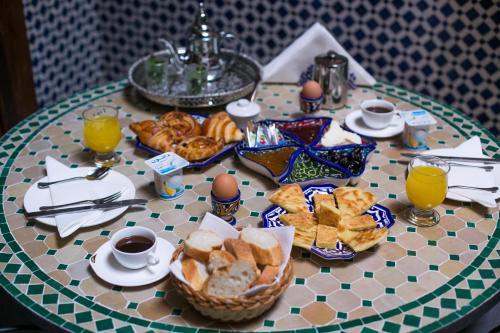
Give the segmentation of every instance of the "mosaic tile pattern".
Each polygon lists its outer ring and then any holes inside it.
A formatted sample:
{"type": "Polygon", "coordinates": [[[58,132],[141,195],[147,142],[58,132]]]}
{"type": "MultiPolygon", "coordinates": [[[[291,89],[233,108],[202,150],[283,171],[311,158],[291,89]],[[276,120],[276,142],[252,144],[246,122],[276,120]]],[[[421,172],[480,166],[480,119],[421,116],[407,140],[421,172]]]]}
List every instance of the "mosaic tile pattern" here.
{"type": "MultiPolygon", "coordinates": [[[[218,29],[234,32],[244,43],[247,52],[263,63],[267,63],[316,21],[325,25],[345,48],[377,79],[410,88],[452,105],[471,115],[497,136],[499,132],[499,74],[497,57],[500,48],[498,23],[500,12],[499,3],[494,1],[435,1],[429,0],[388,2],[379,0],[363,1],[330,1],[308,0],[268,1],[264,0],[244,1],[216,1],[205,1],[209,13],[218,29]]],[[[180,42],[191,23],[197,1],[124,0],[116,1],[37,1],[23,0],[31,48],[37,96],[40,106],[48,105],[70,94],[97,83],[124,78],[128,68],[134,61],[159,46],[156,41],[160,36],[180,42]]]]}
{"type": "MultiPolygon", "coordinates": [[[[145,166],[143,153],[134,149],[132,133],[126,128],[130,122],[155,117],[164,110],[145,101],[126,88],[126,82],[122,81],[97,88],[65,100],[32,116],[1,138],[0,164],[1,168],[2,208],[0,219],[0,285],[20,302],[54,324],[75,332],[91,331],[142,332],[156,330],[194,332],[201,328],[217,331],[257,331],[290,330],[305,332],[312,327],[321,327],[321,331],[405,332],[415,330],[432,331],[453,322],[466,315],[499,292],[500,284],[500,232],[498,210],[486,210],[477,205],[446,201],[438,208],[443,217],[438,227],[418,228],[403,222],[399,215],[408,204],[404,189],[404,165],[397,163],[402,148],[397,138],[378,141],[378,146],[359,184],[375,193],[383,205],[391,209],[397,221],[385,243],[350,260],[326,261],[298,249],[292,250],[295,277],[292,284],[272,309],[261,317],[244,323],[228,324],[214,322],[197,314],[173,288],[168,279],[145,287],[126,288],[110,285],[97,279],[88,266],[88,258],[118,229],[141,224],[156,231],[158,235],[176,245],[197,227],[204,213],[210,209],[209,193],[214,176],[222,172],[233,174],[239,180],[243,203],[237,215],[239,225],[258,225],[260,212],[270,205],[265,196],[276,187],[269,181],[245,168],[231,156],[206,169],[185,171],[186,194],[176,201],[168,202],[156,199],[152,185],[152,175],[145,166]],[[89,154],[82,145],[81,110],[90,103],[115,105],[120,108],[124,138],[118,148],[123,160],[115,169],[130,177],[136,186],[138,197],[151,199],[146,210],[130,212],[107,224],[85,229],[66,239],[58,239],[52,228],[26,221],[22,214],[23,195],[32,183],[43,176],[43,159],[49,154],[74,167],[89,165],[89,154]]],[[[323,111],[317,114],[340,120],[350,111],[357,109],[361,100],[378,97],[392,101],[404,110],[417,106],[426,108],[438,117],[438,124],[430,135],[430,144],[433,148],[457,145],[471,135],[480,135],[485,153],[498,157],[499,143],[492,135],[461,114],[420,96],[385,84],[378,84],[374,89],[358,89],[350,93],[346,108],[336,111],[323,111]]],[[[292,86],[264,86],[259,90],[256,101],[262,105],[264,117],[287,118],[298,116],[297,88],[292,86]]]]}

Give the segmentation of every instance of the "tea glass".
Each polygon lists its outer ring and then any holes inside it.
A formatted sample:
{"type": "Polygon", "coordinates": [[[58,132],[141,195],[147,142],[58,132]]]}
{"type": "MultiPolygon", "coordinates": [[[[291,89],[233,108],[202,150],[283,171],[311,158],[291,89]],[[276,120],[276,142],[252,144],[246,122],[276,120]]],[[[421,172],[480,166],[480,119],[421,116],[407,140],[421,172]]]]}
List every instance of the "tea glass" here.
{"type": "Polygon", "coordinates": [[[413,159],[409,164],[408,177],[406,181],[406,192],[409,200],[414,206],[406,211],[406,219],[412,224],[423,227],[429,227],[439,223],[440,215],[434,208],[441,204],[444,200],[446,196],[448,187],[447,177],[451,167],[444,160],[431,156],[421,156],[413,159]]]}
{"type": "Polygon", "coordinates": [[[86,146],[94,152],[94,162],[97,167],[110,167],[119,162],[120,158],[114,151],[121,138],[121,131],[118,116],[118,110],[114,107],[104,105],[106,106],[94,106],[89,108],[83,112],[82,116],[84,120],[83,135],[86,146]]]}

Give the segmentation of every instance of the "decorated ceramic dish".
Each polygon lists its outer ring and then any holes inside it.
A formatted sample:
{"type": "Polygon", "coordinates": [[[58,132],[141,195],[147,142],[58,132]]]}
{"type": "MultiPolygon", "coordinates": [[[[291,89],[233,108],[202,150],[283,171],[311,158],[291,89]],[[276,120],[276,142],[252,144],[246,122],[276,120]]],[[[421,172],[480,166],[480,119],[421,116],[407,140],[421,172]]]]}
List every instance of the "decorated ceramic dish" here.
{"type": "Polygon", "coordinates": [[[236,151],[239,158],[245,166],[271,179],[278,184],[288,184],[297,183],[302,185],[324,183],[330,183],[340,187],[350,183],[355,185],[365,169],[366,163],[376,146],[373,140],[362,137],[362,143],[336,146],[327,148],[320,145],[320,141],[323,135],[328,129],[333,119],[326,117],[309,117],[290,121],[274,120],[265,120],[261,122],[273,123],[281,130],[287,141],[287,145],[272,145],[261,147],[249,147],[247,142],[243,141],[236,146],[236,151]]]}
{"type": "MultiPolygon", "coordinates": [[[[214,163],[227,154],[231,153],[235,146],[239,143],[231,143],[225,145],[221,150],[214,155],[205,160],[196,162],[192,162],[185,168],[202,168],[214,163]]],[[[137,148],[145,151],[154,156],[162,154],[162,152],[158,150],[152,148],[144,144],[140,141],[138,137],[136,139],[136,146],[137,148]]],[[[201,126],[201,124],[208,117],[200,114],[191,114],[201,126]]]]}
{"type": "MultiPolygon", "coordinates": [[[[338,240],[335,249],[329,249],[312,246],[311,251],[313,253],[324,259],[330,260],[335,259],[348,259],[353,257],[357,254],[351,249],[338,240]]],[[[373,217],[377,224],[377,228],[389,228],[393,226],[395,222],[388,208],[378,204],[375,204],[365,213],[373,217]]],[[[279,227],[284,225],[279,218],[280,215],[288,212],[277,205],[273,205],[262,213],[262,223],[265,228],[279,227]]],[[[321,185],[309,185],[304,187],[303,189],[307,204],[311,212],[314,212],[313,199],[314,194],[319,193],[324,193],[331,194],[336,187],[331,184],[325,184],[321,185]]]]}

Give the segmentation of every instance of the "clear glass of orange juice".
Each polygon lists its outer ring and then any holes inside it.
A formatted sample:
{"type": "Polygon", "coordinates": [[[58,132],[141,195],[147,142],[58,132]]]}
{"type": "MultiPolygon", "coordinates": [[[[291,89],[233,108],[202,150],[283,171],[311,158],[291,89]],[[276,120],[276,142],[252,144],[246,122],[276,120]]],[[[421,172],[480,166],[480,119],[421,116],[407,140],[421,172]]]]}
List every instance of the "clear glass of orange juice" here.
{"type": "Polygon", "coordinates": [[[87,109],[82,114],[84,121],[83,133],[86,146],[90,149],[95,152],[94,161],[97,167],[111,167],[119,161],[119,157],[114,151],[121,138],[121,130],[118,118],[118,110],[114,107],[104,105],[106,106],[94,106],[87,109]]]}
{"type": "Polygon", "coordinates": [[[449,165],[443,160],[432,156],[421,156],[413,159],[410,163],[408,177],[406,181],[406,192],[409,200],[414,206],[406,211],[406,217],[409,222],[418,226],[427,227],[435,225],[439,222],[440,218],[439,213],[434,208],[441,204],[444,200],[446,196],[448,187],[447,176],[450,169],[449,165]]]}

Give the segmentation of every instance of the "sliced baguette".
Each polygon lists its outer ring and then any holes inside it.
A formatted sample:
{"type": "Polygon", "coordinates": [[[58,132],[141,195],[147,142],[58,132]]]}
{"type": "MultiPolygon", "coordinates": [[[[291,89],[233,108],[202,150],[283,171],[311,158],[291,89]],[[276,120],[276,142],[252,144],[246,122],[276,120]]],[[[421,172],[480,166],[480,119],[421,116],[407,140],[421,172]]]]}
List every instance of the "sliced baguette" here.
{"type": "Polygon", "coordinates": [[[228,266],[236,260],[236,259],[232,254],[227,251],[223,250],[215,250],[210,253],[207,267],[209,272],[212,273],[217,270],[220,269],[224,268],[228,266]]]}
{"type": "Polygon", "coordinates": [[[279,266],[275,266],[267,265],[262,271],[261,275],[260,276],[254,284],[254,285],[267,284],[271,284],[274,282],[279,270],[279,266]]]}
{"type": "Polygon", "coordinates": [[[257,267],[257,264],[253,255],[252,250],[249,244],[240,239],[228,238],[224,240],[224,246],[226,250],[236,257],[236,259],[246,261],[250,263],[253,267],[257,267]]]}
{"type": "Polygon", "coordinates": [[[204,284],[208,277],[208,274],[205,265],[192,258],[186,257],[182,260],[182,272],[185,278],[189,284],[195,291],[199,291],[203,288],[204,284]]]}
{"type": "Polygon", "coordinates": [[[208,279],[204,290],[209,295],[224,297],[236,297],[247,291],[257,278],[257,270],[248,261],[238,260],[222,270],[217,270],[213,273],[212,273],[208,279]]]}
{"type": "Polygon", "coordinates": [[[207,262],[211,251],[221,249],[223,242],[224,241],[213,232],[206,230],[196,230],[190,234],[185,242],[184,249],[184,253],[193,258],[203,262],[207,262]]]}
{"type": "Polygon", "coordinates": [[[271,233],[259,228],[244,228],[240,233],[240,239],[246,242],[250,245],[255,261],[260,265],[266,265],[279,266],[283,259],[282,251],[279,242],[271,233]]]}

